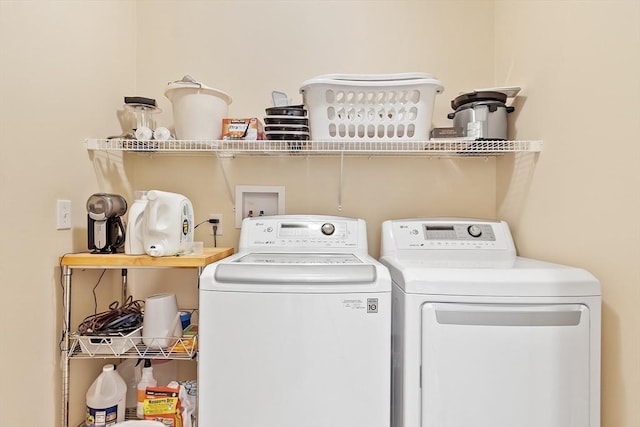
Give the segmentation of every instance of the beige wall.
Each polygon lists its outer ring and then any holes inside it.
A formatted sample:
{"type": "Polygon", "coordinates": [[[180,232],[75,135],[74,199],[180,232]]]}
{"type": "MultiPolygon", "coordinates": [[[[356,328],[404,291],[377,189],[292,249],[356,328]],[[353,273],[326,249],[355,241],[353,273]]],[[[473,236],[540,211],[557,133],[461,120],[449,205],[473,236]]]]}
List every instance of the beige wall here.
{"type": "MultiPolygon", "coordinates": [[[[583,266],[598,275],[604,286],[603,417],[605,427],[636,427],[640,418],[633,403],[640,398],[638,371],[638,316],[632,306],[639,301],[634,239],[640,235],[631,220],[638,217],[638,176],[630,162],[639,159],[638,148],[628,131],[610,129],[625,123],[628,129],[640,128],[637,103],[639,66],[638,2],[446,1],[55,1],[0,1],[0,137],[5,152],[0,158],[0,187],[5,203],[1,219],[8,224],[0,259],[6,297],[2,302],[2,324],[20,326],[22,350],[4,351],[1,361],[4,384],[15,384],[0,393],[7,426],[55,425],[60,418],[59,315],[61,309],[57,262],[58,254],[86,249],[85,201],[94,191],[118,191],[131,200],[133,190],[155,188],[184,193],[193,201],[197,221],[216,211],[224,214],[225,232],[217,244],[235,247],[238,234],[232,223],[233,212],[220,165],[213,156],[150,156],[88,153],[81,142],[87,137],[102,137],[120,132],[116,115],[126,94],[155,97],[163,109],[159,124],[172,125],[171,105],[162,94],[167,83],[187,73],[232,95],[231,116],[263,116],[272,89],[284,90],[297,102],[302,81],[323,73],[431,72],[443,81],[445,92],[437,98],[433,123],[446,126],[450,99],[463,90],[498,84],[517,84],[525,87],[517,118],[516,137],[546,141],[541,155],[506,156],[500,159],[346,158],[344,166],[342,211],[338,210],[340,159],[313,157],[244,157],[222,160],[231,185],[285,185],[287,213],[319,213],[364,217],[368,223],[371,254],[379,254],[379,225],[383,219],[414,216],[451,215],[505,218],[512,223],[521,254],[583,266]],[[55,231],[55,199],[72,199],[73,231],[55,231]],[[623,220],[630,222],[624,237],[609,228],[623,220]],[[25,399],[39,387],[38,411],[25,399]],[[623,150],[596,149],[605,144],[626,144],[623,150]],[[588,231],[597,225],[610,227],[593,238],[588,231]],[[605,130],[615,136],[604,141],[605,130]]],[[[72,422],[81,421],[84,392],[96,374],[99,363],[72,361],[72,422]]],[[[75,294],[83,301],[71,326],[94,308],[90,294],[97,272],[84,272],[74,283],[75,294]]],[[[99,306],[105,307],[112,298],[108,286],[98,287],[99,306]]],[[[212,243],[205,230],[198,229],[196,239],[212,243]]]]}
{"type": "MultiPolygon", "coordinates": [[[[450,122],[446,117],[452,95],[476,85],[491,85],[493,78],[493,5],[491,1],[455,2],[393,1],[228,1],[180,3],[169,1],[140,1],[138,13],[139,36],[138,92],[157,98],[164,111],[158,122],[171,126],[171,104],[163,95],[168,82],[189,74],[209,85],[228,92],[233,98],[229,114],[237,117],[264,116],[264,108],[271,105],[271,90],[286,91],[296,104],[301,102],[299,88],[305,80],[324,73],[386,73],[413,71],[428,72],[442,79],[446,91],[437,100],[433,121],[444,126],[450,122]],[[466,58],[474,62],[474,74],[461,65],[463,51],[466,58]],[[476,47],[469,52],[468,41],[472,36],[476,47]],[[453,32],[452,23],[461,28],[453,32]]],[[[224,162],[232,191],[236,185],[286,185],[286,213],[316,213],[365,217],[368,221],[371,253],[378,254],[379,226],[383,219],[411,216],[448,214],[486,216],[495,216],[495,161],[479,159],[431,161],[427,159],[350,158],[345,162],[343,210],[338,210],[340,159],[298,158],[240,158],[224,162]]],[[[160,186],[189,195],[201,220],[210,213],[219,212],[227,219],[233,218],[233,207],[218,163],[213,159],[151,159],[138,157],[129,159],[135,172],[132,180],[137,187],[160,186]]],[[[236,245],[238,233],[226,219],[225,232],[219,243],[230,246],[236,245]]],[[[197,238],[210,242],[210,237],[200,234],[197,238]]]]}
{"type": "Polygon", "coordinates": [[[637,169],[640,158],[640,139],[634,130],[640,125],[640,1],[496,1],[496,82],[500,84],[522,84],[525,101],[517,126],[517,136],[544,139],[544,148],[528,181],[512,179],[513,159],[506,158],[498,160],[498,215],[511,223],[520,254],[579,266],[590,270],[601,280],[603,289],[602,374],[602,425],[606,427],[640,426],[640,312],[636,309],[640,301],[640,250],[636,242],[640,239],[640,174],[637,169]]]}
{"type": "MultiPolygon", "coordinates": [[[[61,372],[58,352],[61,326],[61,299],[59,281],[58,256],[64,253],[86,249],[85,203],[88,195],[99,190],[122,191],[108,182],[99,183],[82,141],[88,135],[105,135],[121,103],[120,93],[135,91],[135,72],[136,6],[134,2],[20,1],[1,0],[0,5],[0,191],[2,202],[0,220],[4,226],[0,248],[0,309],[2,325],[0,367],[2,382],[0,401],[1,425],[23,427],[60,425],[61,372]],[[73,230],[55,231],[55,207],[57,199],[71,199],[73,230]]],[[[86,364],[75,362],[77,390],[86,389],[92,381],[100,361],[86,364]]],[[[94,308],[90,290],[98,276],[91,271],[83,293],[79,293],[85,315],[94,308]]],[[[111,299],[104,284],[96,290],[101,304],[111,299]]],[[[78,392],[76,400],[85,393],[78,392]]]]}

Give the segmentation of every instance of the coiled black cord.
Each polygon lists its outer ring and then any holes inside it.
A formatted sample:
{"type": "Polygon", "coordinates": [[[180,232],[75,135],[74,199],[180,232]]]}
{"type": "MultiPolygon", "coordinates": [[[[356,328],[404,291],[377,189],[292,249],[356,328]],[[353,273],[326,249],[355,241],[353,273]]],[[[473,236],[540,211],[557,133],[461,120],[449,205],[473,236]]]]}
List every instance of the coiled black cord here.
{"type": "Polygon", "coordinates": [[[82,335],[125,333],[131,332],[141,326],[143,318],[143,311],[142,309],[143,301],[139,300],[133,300],[133,296],[129,296],[121,307],[118,301],[112,302],[109,306],[109,310],[104,312],[91,315],[86,317],[80,324],[77,331],[82,335]]]}

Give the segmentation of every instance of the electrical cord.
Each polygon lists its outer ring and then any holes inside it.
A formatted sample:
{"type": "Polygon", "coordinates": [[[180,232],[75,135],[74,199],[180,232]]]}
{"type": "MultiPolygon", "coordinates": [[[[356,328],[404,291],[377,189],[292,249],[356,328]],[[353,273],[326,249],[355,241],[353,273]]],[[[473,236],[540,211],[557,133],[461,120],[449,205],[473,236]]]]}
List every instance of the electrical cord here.
{"type": "Polygon", "coordinates": [[[206,220],[205,220],[199,223],[194,226],[194,230],[199,226],[205,223],[210,222],[210,220],[208,219],[206,220]]]}
{"type": "Polygon", "coordinates": [[[78,328],[78,332],[83,335],[88,335],[102,333],[127,333],[139,327],[142,323],[143,318],[142,309],[142,300],[133,300],[133,296],[129,296],[121,307],[118,301],[111,302],[107,311],[88,316],[82,321],[78,328]]]}
{"type": "Polygon", "coordinates": [[[213,237],[214,241],[214,247],[217,247],[217,232],[218,228],[219,220],[218,218],[210,218],[203,221],[202,221],[194,226],[194,230],[199,226],[205,223],[208,223],[212,224],[213,237]]]}
{"type": "Polygon", "coordinates": [[[97,299],[96,290],[106,272],[106,268],[105,270],[104,268],[98,279],[96,283],[92,289],[92,291],[94,302],[94,315],[98,314],[97,313],[97,299]]]}
{"type": "Polygon", "coordinates": [[[217,247],[217,235],[219,220],[218,218],[210,218],[207,220],[211,225],[212,223],[212,228],[214,243],[214,247],[217,247]]]}

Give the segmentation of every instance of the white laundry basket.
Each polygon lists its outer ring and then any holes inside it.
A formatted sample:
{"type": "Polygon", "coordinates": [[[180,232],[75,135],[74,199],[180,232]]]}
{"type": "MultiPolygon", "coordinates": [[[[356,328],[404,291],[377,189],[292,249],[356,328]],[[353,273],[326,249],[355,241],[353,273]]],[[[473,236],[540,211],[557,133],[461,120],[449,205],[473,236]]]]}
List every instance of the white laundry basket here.
{"type": "Polygon", "coordinates": [[[395,141],[406,140],[425,141],[429,139],[435,96],[443,91],[442,83],[429,74],[421,73],[403,73],[399,74],[378,74],[364,75],[332,74],[324,75],[305,81],[300,89],[305,104],[309,112],[309,123],[312,140],[379,141],[395,141]]]}

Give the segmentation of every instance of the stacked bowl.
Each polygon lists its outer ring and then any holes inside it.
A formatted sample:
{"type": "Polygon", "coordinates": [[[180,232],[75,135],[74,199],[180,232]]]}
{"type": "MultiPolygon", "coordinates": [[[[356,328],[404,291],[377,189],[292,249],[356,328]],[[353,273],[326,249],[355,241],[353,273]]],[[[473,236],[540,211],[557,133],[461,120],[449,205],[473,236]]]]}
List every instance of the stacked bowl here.
{"type": "Polygon", "coordinates": [[[289,106],[283,106],[266,108],[266,115],[264,119],[266,139],[277,141],[306,141],[310,139],[309,124],[307,116],[307,111],[303,105],[291,105],[289,106]]]}

